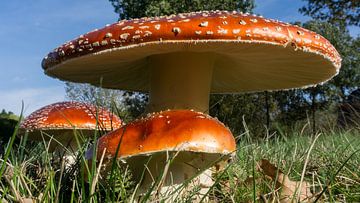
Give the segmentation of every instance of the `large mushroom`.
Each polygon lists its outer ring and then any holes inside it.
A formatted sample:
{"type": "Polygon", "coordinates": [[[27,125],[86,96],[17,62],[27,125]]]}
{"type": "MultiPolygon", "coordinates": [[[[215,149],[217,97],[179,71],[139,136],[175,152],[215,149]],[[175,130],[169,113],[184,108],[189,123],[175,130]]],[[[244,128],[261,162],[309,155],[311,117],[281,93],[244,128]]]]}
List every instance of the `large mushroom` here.
{"type": "MultiPolygon", "coordinates": [[[[147,112],[159,112],[137,120],[101,138],[97,148],[105,151],[106,157],[114,157],[114,147],[120,144],[119,158],[128,159],[150,154],[163,154],[169,151],[178,152],[178,157],[196,153],[200,156],[211,157],[206,163],[214,161],[221,155],[227,155],[235,150],[235,142],[230,132],[216,120],[210,119],[200,112],[207,113],[209,109],[209,93],[232,93],[287,89],[311,86],[327,81],[339,72],[341,62],[341,58],[333,46],[323,37],[313,32],[300,27],[258,16],[236,12],[218,11],[205,11],[158,17],[123,20],[100,29],[92,31],[62,45],[46,56],[41,65],[47,75],[68,81],[89,83],[103,87],[144,92],[148,92],[150,97],[147,112]],[[216,135],[221,131],[213,132],[209,126],[213,125],[223,129],[220,136],[216,135]],[[204,122],[209,122],[203,126],[197,116],[205,116],[204,122]],[[173,123],[171,117],[178,122],[173,123]],[[168,116],[169,120],[164,119],[168,116]]],[[[181,182],[188,177],[187,171],[179,167],[174,172],[175,176],[182,176],[181,182]]]]}
{"type": "Polygon", "coordinates": [[[73,160],[73,154],[70,152],[76,152],[80,143],[81,145],[84,138],[90,138],[94,136],[95,131],[99,131],[106,132],[111,131],[120,127],[122,122],[117,116],[104,108],[99,108],[93,105],[74,101],[68,101],[66,102],[60,102],[48,105],[37,110],[23,120],[20,126],[21,134],[23,135],[27,132],[29,139],[35,141],[49,141],[49,152],[57,152],[65,155],[65,159],[70,162],[73,160]],[[75,137],[76,131],[78,132],[78,143],[75,137]]]}

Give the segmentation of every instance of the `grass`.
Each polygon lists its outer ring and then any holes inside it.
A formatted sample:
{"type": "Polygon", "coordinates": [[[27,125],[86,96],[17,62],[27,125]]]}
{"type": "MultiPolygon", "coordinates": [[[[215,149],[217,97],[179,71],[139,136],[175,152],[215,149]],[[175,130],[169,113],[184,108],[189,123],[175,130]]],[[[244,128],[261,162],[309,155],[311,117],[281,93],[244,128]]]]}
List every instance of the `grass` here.
{"type": "MultiPolygon", "coordinates": [[[[223,169],[218,171],[214,176],[214,184],[203,199],[204,201],[219,202],[276,202],[281,192],[276,183],[258,169],[260,159],[266,159],[276,166],[293,181],[297,181],[301,184],[308,184],[313,195],[311,201],[326,202],[360,202],[360,139],[358,131],[350,131],[346,132],[335,132],[320,134],[316,136],[307,136],[302,133],[296,133],[285,136],[280,133],[268,135],[266,139],[253,139],[250,132],[237,136],[238,145],[236,155],[231,163],[223,165],[223,169]]],[[[76,163],[66,168],[64,162],[57,160],[53,154],[47,152],[47,142],[34,143],[27,141],[26,136],[21,139],[19,143],[14,144],[15,134],[6,147],[5,154],[0,157],[0,202],[20,202],[31,199],[40,202],[129,202],[135,199],[133,193],[137,185],[132,180],[131,171],[122,164],[115,162],[108,177],[108,181],[98,179],[99,168],[93,163],[89,166],[83,155],[88,142],[83,145],[77,155],[76,163]],[[90,175],[85,176],[84,172],[90,175]]],[[[193,187],[174,200],[178,202],[191,202],[196,195],[199,188],[193,187]]],[[[156,201],[149,191],[147,198],[142,202],[156,201]]],[[[187,184],[178,189],[183,191],[187,184]]],[[[158,179],[159,185],[162,180],[158,179]]],[[[292,198],[296,200],[296,195],[292,198]]],[[[157,188],[155,184],[153,188],[157,188]]]]}

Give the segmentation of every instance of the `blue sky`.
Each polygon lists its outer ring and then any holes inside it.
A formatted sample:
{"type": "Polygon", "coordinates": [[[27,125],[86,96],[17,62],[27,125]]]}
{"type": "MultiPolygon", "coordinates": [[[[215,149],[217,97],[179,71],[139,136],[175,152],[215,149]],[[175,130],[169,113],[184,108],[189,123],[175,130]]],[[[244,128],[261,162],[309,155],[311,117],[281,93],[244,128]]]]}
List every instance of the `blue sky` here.
{"type": "MultiPolygon", "coordinates": [[[[41,60],[50,50],[63,43],[93,29],[102,27],[117,20],[117,16],[108,0],[34,0],[30,1],[16,0],[4,1],[0,4],[0,108],[19,114],[21,107],[21,101],[23,100],[25,104],[25,114],[27,115],[39,108],[48,104],[64,100],[65,96],[64,82],[49,77],[44,74],[41,67],[41,60]]],[[[305,17],[298,13],[298,9],[305,3],[300,0],[257,0],[255,13],[263,15],[265,17],[277,19],[287,22],[309,20],[309,17],[305,17]]],[[[351,28],[352,35],[357,36],[360,32],[360,28],[351,28]]]]}

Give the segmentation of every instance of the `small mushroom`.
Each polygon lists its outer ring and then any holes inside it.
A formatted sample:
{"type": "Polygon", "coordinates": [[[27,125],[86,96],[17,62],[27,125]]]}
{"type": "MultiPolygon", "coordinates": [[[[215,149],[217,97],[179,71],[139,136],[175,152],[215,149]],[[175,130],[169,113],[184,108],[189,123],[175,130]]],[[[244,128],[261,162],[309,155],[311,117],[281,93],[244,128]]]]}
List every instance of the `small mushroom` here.
{"type": "Polygon", "coordinates": [[[60,102],[49,105],[37,110],[24,119],[20,126],[21,134],[24,135],[26,131],[30,140],[39,141],[45,140],[50,142],[49,145],[49,152],[56,152],[60,154],[64,154],[67,161],[72,162],[74,157],[72,153],[67,153],[70,151],[75,152],[78,148],[78,144],[81,144],[82,139],[79,136],[80,143],[77,143],[75,136],[75,130],[82,133],[78,133],[86,138],[91,138],[94,134],[96,130],[100,130],[106,132],[119,128],[123,122],[115,115],[104,108],[98,108],[93,105],[72,101],[67,102],[60,102]],[[68,149],[64,149],[65,146],[68,149]]]}
{"type": "MultiPolygon", "coordinates": [[[[158,178],[162,173],[167,161],[169,161],[169,156],[174,156],[167,175],[168,177],[164,179],[163,186],[177,186],[190,178],[194,177],[201,171],[205,170],[215,162],[229,158],[229,157],[236,147],[232,133],[220,121],[200,112],[185,110],[170,110],[157,113],[149,114],[146,117],[138,119],[100,138],[97,143],[98,157],[99,160],[104,150],[106,151],[106,158],[105,165],[111,165],[113,158],[117,155],[123,162],[127,163],[134,173],[133,176],[139,182],[146,162],[148,170],[145,170],[144,179],[141,184],[139,194],[144,193],[156,181],[152,178],[158,178]],[[121,142],[121,146],[118,147],[121,142]]],[[[199,178],[208,180],[204,184],[211,185],[212,181],[208,173],[199,178]]],[[[89,161],[92,159],[93,151],[92,149],[87,152],[86,157],[89,161]]],[[[111,167],[105,166],[105,169],[111,167]]]]}

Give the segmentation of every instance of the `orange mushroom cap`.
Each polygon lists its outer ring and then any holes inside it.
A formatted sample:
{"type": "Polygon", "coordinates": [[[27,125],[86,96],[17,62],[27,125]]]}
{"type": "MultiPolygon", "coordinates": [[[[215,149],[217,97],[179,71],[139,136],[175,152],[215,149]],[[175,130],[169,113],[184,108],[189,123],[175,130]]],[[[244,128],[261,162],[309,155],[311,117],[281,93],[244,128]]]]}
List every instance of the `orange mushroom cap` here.
{"type": "Polygon", "coordinates": [[[29,132],[30,137],[34,137],[35,139],[40,137],[40,131],[49,131],[53,132],[62,131],[72,131],[73,129],[77,129],[92,132],[97,129],[101,130],[108,131],[119,128],[121,126],[122,122],[120,118],[104,108],[99,108],[93,105],[79,102],[71,101],[61,102],[48,105],[34,112],[27,117],[21,124],[20,129],[25,130],[29,132]]]}
{"type": "Polygon", "coordinates": [[[203,11],[167,16],[127,20],[123,20],[100,29],[92,31],[62,45],[46,56],[42,62],[42,66],[46,74],[64,80],[89,83],[100,86],[110,88],[140,91],[149,91],[149,74],[147,57],[153,55],[180,52],[210,52],[215,53],[214,72],[211,87],[211,93],[244,92],[285,89],[301,87],[312,85],[326,81],[338,73],[341,63],[340,55],[328,40],[313,32],[303,28],[263,17],[236,12],[220,11],[203,11]]]}
{"type": "MultiPolygon", "coordinates": [[[[99,159],[105,149],[105,157],[110,158],[115,157],[119,144],[118,158],[124,158],[139,155],[143,155],[166,151],[184,151],[210,153],[224,154],[225,155],[234,152],[236,148],[235,140],[230,130],[217,120],[205,114],[189,110],[171,110],[150,114],[145,118],[141,118],[105,135],[98,139],[97,150],[99,159]]],[[[89,160],[92,155],[92,150],[89,150],[86,155],[89,160]]]]}

